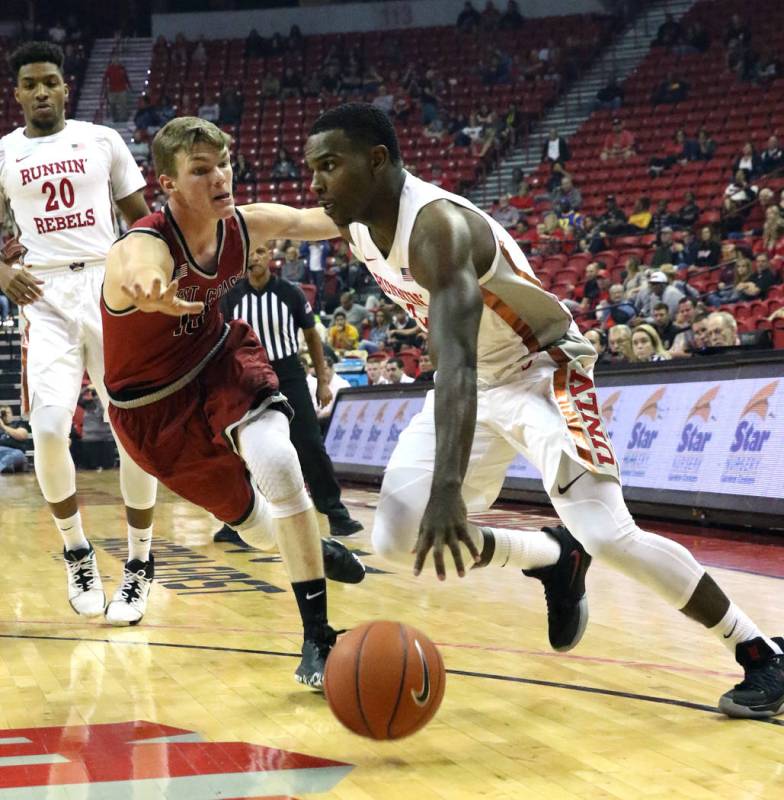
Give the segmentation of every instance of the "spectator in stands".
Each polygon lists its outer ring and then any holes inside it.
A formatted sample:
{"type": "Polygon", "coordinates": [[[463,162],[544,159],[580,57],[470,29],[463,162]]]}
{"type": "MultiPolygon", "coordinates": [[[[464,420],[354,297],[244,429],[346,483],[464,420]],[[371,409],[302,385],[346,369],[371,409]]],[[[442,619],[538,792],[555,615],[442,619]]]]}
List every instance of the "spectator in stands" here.
{"type": "Polygon", "coordinates": [[[756,198],[757,191],[755,187],[750,184],[746,171],[740,167],[736,172],[733,180],[725,189],[725,197],[729,199],[734,203],[738,205],[743,205],[753,202],[756,198]]]}
{"type": "Polygon", "coordinates": [[[577,242],[577,252],[594,255],[604,249],[604,239],[602,229],[597,221],[590,215],[585,215],[583,219],[577,242]]]}
{"type": "Polygon", "coordinates": [[[244,105],[242,95],[238,90],[226,88],[221,95],[219,103],[219,123],[223,125],[235,125],[239,124],[241,119],[244,105]]]}
{"type": "Polygon", "coordinates": [[[735,202],[729,197],[723,197],[722,204],[720,210],[720,229],[723,238],[736,238],[742,235],[742,231],[745,219],[745,215],[741,209],[741,205],[735,202]]]}
{"type": "Polygon", "coordinates": [[[608,347],[610,358],[613,362],[630,362],[633,360],[632,341],[632,332],[630,327],[624,324],[614,326],[609,329],[608,338],[608,347]]]}
{"type": "Polygon", "coordinates": [[[742,300],[765,299],[770,288],[777,283],[776,277],[772,271],[770,261],[766,253],[762,253],[757,255],[754,261],[754,271],[749,276],[747,280],[736,286],[736,290],[740,291],[743,296],[742,300]]]}
{"type": "Polygon", "coordinates": [[[580,299],[583,301],[581,305],[584,311],[596,308],[601,301],[606,301],[609,297],[609,285],[607,281],[608,276],[604,262],[598,261],[587,264],[585,271],[583,284],[579,293],[580,299]],[[605,284],[603,288],[602,284],[603,280],[605,284]]]}
{"type": "Polygon", "coordinates": [[[727,347],[738,346],[740,343],[737,330],[737,323],[733,315],[725,311],[717,311],[708,315],[707,322],[707,346],[712,348],[717,347],[727,347]]]}
{"type": "Polygon", "coordinates": [[[280,277],[292,283],[300,284],[304,281],[307,271],[307,262],[299,256],[299,252],[298,247],[293,244],[286,248],[284,261],[280,268],[280,277]]]}
{"type": "Polygon", "coordinates": [[[623,104],[625,94],[623,89],[618,82],[616,76],[613,75],[607,84],[596,93],[596,101],[594,105],[594,110],[598,110],[602,109],[609,110],[618,110],[623,104]]]}
{"type": "Polygon", "coordinates": [[[481,16],[471,2],[466,2],[457,19],[456,25],[458,30],[462,32],[469,32],[477,28],[480,24],[481,16]]]}
{"type": "Polygon", "coordinates": [[[286,149],[281,147],[278,151],[277,158],[271,170],[270,174],[272,179],[277,181],[288,180],[296,180],[299,176],[299,172],[292,158],[286,149]]]}
{"type": "Polygon", "coordinates": [[[333,315],[332,324],[328,330],[327,335],[327,343],[337,352],[356,350],[359,344],[359,334],[356,328],[347,322],[345,312],[341,309],[337,309],[333,315]]]}
{"type": "Polygon", "coordinates": [[[131,143],[129,143],[128,148],[138,165],[148,162],[150,155],[150,151],[145,132],[137,128],[133,134],[131,143]]]}
{"type": "Polygon", "coordinates": [[[373,354],[384,349],[389,338],[390,330],[390,321],[386,312],[382,309],[377,309],[373,315],[372,319],[373,321],[367,336],[359,342],[359,348],[371,354],[373,354]]]}
{"type": "Polygon", "coordinates": [[[25,451],[29,449],[30,439],[29,425],[21,420],[14,424],[14,417],[10,406],[3,406],[0,410],[0,473],[9,474],[27,471],[27,465],[25,451]]]}
{"type": "Polygon", "coordinates": [[[394,95],[389,93],[386,85],[382,83],[378,88],[378,92],[372,102],[373,106],[383,111],[388,115],[392,114],[394,107],[395,99],[394,95]]]}
{"type": "Polygon", "coordinates": [[[606,196],[606,206],[604,214],[597,221],[598,226],[602,234],[606,234],[611,236],[625,233],[627,226],[627,219],[625,214],[622,209],[618,206],[615,196],[611,194],[606,196]]]}
{"type": "Polygon", "coordinates": [[[714,267],[718,265],[721,257],[721,246],[719,242],[716,238],[710,226],[703,226],[700,231],[699,241],[695,259],[692,263],[697,267],[706,268],[714,267]]]}
{"type": "Polygon", "coordinates": [[[520,11],[518,3],[514,0],[508,0],[506,9],[499,22],[499,29],[504,30],[518,30],[522,28],[525,22],[525,19],[520,11]]]}
{"type": "Polygon", "coordinates": [[[755,81],[762,86],[766,86],[778,78],[782,75],[782,62],[772,51],[766,50],[757,61],[755,65],[755,81]]]}
{"type": "Polygon", "coordinates": [[[349,324],[358,328],[362,326],[368,319],[369,315],[366,307],[354,302],[354,294],[351,290],[341,293],[340,300],[340,309],[344,314],[349,324]]]}
{"type": "Polygon", "coordinates": [[[494,31],[498,29],[501,17],[500,13],[494,4],[492,0],[487,0],[485,7],[481,15],[479,26],[483,31],[494,31]]]}
{"type": "Polygon", "coordinates": [[[520,218],[520,211],[509,203],[511,198],[509,194],[501,196],[498,201],[491,215],[493,219],[504,227],[508,229],[512,228],[516,225],[520,218]]]}
{"type": "Polygon", "coordinates": [[[381,357],[369,357],[365,365],[365,370],[369,386],[386,385],[388,382],[384,375],[383,356],[381,357]]]}
{"type": "Polygon", "coordinates": [[[729,45],[733,42],[737,41],[744,47],[749,47],[751,40],[751,32],[749,26],[742,21],[738,13],[733,14],[725,32],[724,39],[725,44],[729,45]]]}
{"type": "Polygon", "coordinates": [[[679,302],[684,297],[684,293],[671,284],[666,273],[662,270],[655,270],[649,275],[647,289],[637,294],[637,305],[639,316],[648,319],[652,319],[654,306],[661,301],[669,307],[671,316],[676,315],[679,302]]]}
{"type": "Polygon", "coordinates": [[[650,227],[652,219],[652,215],[650,209],[650,198],[645,195],[636,201],[633,212],[628,219],[629,225],[633,226],[640,233],[644,233],[648,231],[650,227]]]}
{"type": "Polygon", "coordinates": [[[642,289],[647,287],[647,280],[639,259],[637,256],[629,256],[625,265],[625,273],[623,283],[623,293],[624,297],[634,301],[637,295],[642,289]]]}
{"type": "Polygon", "coordinates": [[[149,135],[154,135],[161,125],[158,109],[152,103],[150,97],[146,95],[142,95],[137,102],[137,109],[134,116],[134,129],[143,131],[149,135]]]}
{"type": "Polygon", "coordinates": [[[205,63],[207,59],[207,53],[204,36],[200,36],[197,41],[192,53],[191,58],[192,64],[201,65],[205,63]]]}
{"type": "Polygon", "coordinates": [[[253,169],[246,159],[242,152],[238,152],[233,165],[233,179],[236,183],[252,183],[256,181],[257,177],[253,169]]]}
{"type": "Polygon", "coordinates": [[[660,25],[655,38],[651,45],[655,47],[671,47],[679,43],[683,35],[683,29],[679,22],[675,20],[672,14],[666,13],[664,22],[660,25]]]}
{"type": "Polygon", "coordinates": [[[218,96],[213,93],[206,97],[204,102],[198,109],[198,116],[211,122],[216,123],[218,122],[220,115],[220,106],[218,96]]]}
{"type": "Polygon", "coordinates": [[[264,40],[255,28],[250,31],[250,32],[245,42],[245,47],[244,51],[246,58],[251,59],[260,58],[264,56],[266,51],[266,46],[264,40]]]}
{"type": "Polygon", "coordinates": [[[158,122],[161,127],[176,116],[177,113],[173,103],[168,95],[164,95],[157,109],[158,122]]]}
{"type": "Polygon", "coordinates": [[[281,99],[294,98],[301,98],[303,90],[301,76],[291,67],[286,67],[280,82],[280,95],[281,99]]]}
{"type": "Polygon", "coordinates": [[[665,227],[661,229],[659,237],[659,243],[655,251],[652,259],[650,265],[654,269],[658,269],[664,264],[678,263],[679,257],[679,251],[673,239],[673,231],[671,227],[665,227]]]}
{"type": "Polygon", "coordinates": [[[699,246],[699,241],[694,231],[690,227],[684,233],[679,255],[679,265],[688,267],[690,271],[694,271],[694,265],[698,254],[699,246]]]}
{"type": "Polygon", "coordinates": [[[103,88],[106,93],[110,117],[115,122],[122,122],[128,119],[129,111],[128,104],[129,96],[132,86],[126,69],[116,56],[113,56],[104,73],[103,80],[103,88]]]}
{"type": "Polygon", "coordinates": [[[555,188],[551,195],[551,200],[554,211],[561,216],[567,214],[572,211],[578,211],[582,204],[582,195],[579,189],[573,183],[571,176],[565,174],[562,179],[560,185],[555,188]]]}
{"type": "Polygon", "coordinates": [[[771,135],[768,140],[767,146],[761,155],[761,173],[768,174],[781,170],[784,165],[784,152],[779,145],[779,141],[777,136],[771,135]]]}
{"type": "Polygon", "coordinates": [[[509,204],[523,212],[527,212],[533,209],[535,204],[534,198],[531,193],[530,186],[527,179],[523,178],[519,183],[514,194],[510,196],[509,204]]]}
{"type": "Polygon", "coordinates": [[[707,161],[712,159],[715,153],[716,148],[716,144],[705,128],[700,128],[697,136],[694,160],[700,160],[707,161]]]}
{"type": "MultiPolygon", "coordinates": [[[[671,317],[669,308],[667,304],[663,302],[659,302],[654,305],[652,317],[653,321],[653,325],[665,349],[670,349],[676,337],[683,329],[675,325],[671,317]]],[[[682,301],[689,298],[682,298],[682,301]]],[[[678,307],[680,310],[680,302],[678,307]]]]}
{"type": "Polygon", "coordinates": [[[528,223],[525,217],[523,216],[512,231],[512,235],[515,240],[527,252],[538,244],[538,235],[536,228],[532,228],[528,223]]]}
{"type": "Polygon", "coordinates": [[[415,320],[409,316],[405,309],[396,305],[392,318],[387,339],[387,346],[397,352],[403,347],[420,347],[424,341],[420,330],[415,320]]]}
{"type": "Polygon", "coordinates": [[[620,161],[627,160],[634,154],[635,148],[635,139],[633,134],[624,127],[623,121],[619,118],[614,118],[612,122],[612,132],[606,136],[600,156],[601,160],[606,161],[620,161]]]}
{"type": "Polygon", "coordinates": [[[541,162],[548,165],[550,169],[550,177],[547,188],[551,191],[561,183],[563,177],[566,173],[566,164],[571,158],[571,153],[566,139],[560,136],[556,128],[551,128],[547,138],[543,143],[542,147],[541,162]]]}
{"type": "MultiPolygon", "coordinates": [[[[687,357],[699,353],[705,349],[707,345],[707,341],[708,323],[707,325],[708,314],[695,312],[689,329],[683,331],[676,337],[672,347],[670,349],[670,353],[673,358],[678,358],[687,357]]],[[[689,298],[685,298],[682,303],[692,302],[689,298]]]]}
{"type": "Polygon", "coordinates": [[[665,79],[653,92],[651,98],[651,104],[655,106],[663,104],[675,104],[685,100],[688,95],[689,85],[685,80],[668,73],[665,79]]]}
{"type": "Polygon", "coordinates": [[[669,360],[671,356],[664,348],[658,333],[653,326],[645,323],[636,327],[632,335],[632,339],[633,363],[640,363],[669,360]]]}
{"type": "Polygon", "coordinates": [[[733,162],[733,172],[737,177],[738,170],[743,170],[747,179],[751,180],[759,176],[763,170],[762,160],[755,150],[752,142],[748,141],[743,144],[741,155],[733,162]]]}
{"type": "Polygon", "coordinates": [[[586,339],[590,342],[597,354],[597,364],[611,363],[611,359],[606,351],[605,338],[603,331],[595,328],[587,330],[584,334],[586,339]]]}
{"type": "Polygon", "coordinates": [[[268,70],[265,73],[262,79],[260,90],[262,95],[265,99],[277,99],[280,95],[281,87],[281,83],[278,77],[273,72],[268,70]]]}
{"type": "Polygon", "coordinates": [[[700,208],[696,201],[696,197],[693,191],[687,191],[684,196],[684,204],[677,213],[678,224],[683,228],[692,229],[699,219],[701,212],[700,208]]]}
{"type": "Polygon", "coordinates": [[[395,385],[400,384],[413,383],[414,379],[405,373],[404,368],[404,363],[402,359],[398,357],[391,357],[386,361],[385,368],[385,377],[388,384],[395,385]]]}
{"type": "Polygon", "coordinates": [[[445,176],[442,169],[439,164],[434,164],[432,168],[429,182],[449,192],[454,193],[457,188],[455,181],[451,177],[445,176]]]}
{"type": "Polygon", "coordinates": [[[784,222],[777,206],[773,206],[766,211],[766,218],[761,238],[754,248],[754,253],[765,252],[771,257],[784,257],[784,222]]]}
{"type": "Polygon", "coordinates": [[[433,382],[435,377],[435,369],[428,352],[424,352],[420,355],[418,367],[420,371],[414,380],[415,383],[433,382]]]}
{"type": "Polygon", "coordinates": [[[637,313],[633,302],[624,298],[624,290],[622,284],[614,284],[609,287],[607,299],[600,302],[596,310],[596,317],[604,329],[611,325],[628,324],[634,320],[637,313]]]}
{"type": "Polygon", "coordinates": [[[665,147],[664,152],[660,155],[652,157],[649,161],[649,174],[653,177],[657,177],[676,163],[685,164],[689,159],[689,145],[685,132],[682,128],[677,130],[673,138],[665,147]]]}

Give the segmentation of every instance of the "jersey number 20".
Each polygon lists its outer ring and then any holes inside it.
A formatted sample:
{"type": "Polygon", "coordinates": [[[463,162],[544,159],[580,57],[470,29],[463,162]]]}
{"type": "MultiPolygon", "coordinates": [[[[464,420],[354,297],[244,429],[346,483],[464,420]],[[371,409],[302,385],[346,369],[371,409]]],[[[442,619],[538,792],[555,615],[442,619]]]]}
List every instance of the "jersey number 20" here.
{"type": "Polygon", "coordinates": [[[66,208],[70,208],[74,205],[75,199],[75,194],[73,185],[68,178],[64,178],[60,181],[59,188],[59,192],[54,183],[48,181],[43,184],[41,188],[42,193],[49,195],[45,207],[46,212],[59,210],[61,201],[66,208]],[[60,202],[57,198],[59,193],[60,202]]]}

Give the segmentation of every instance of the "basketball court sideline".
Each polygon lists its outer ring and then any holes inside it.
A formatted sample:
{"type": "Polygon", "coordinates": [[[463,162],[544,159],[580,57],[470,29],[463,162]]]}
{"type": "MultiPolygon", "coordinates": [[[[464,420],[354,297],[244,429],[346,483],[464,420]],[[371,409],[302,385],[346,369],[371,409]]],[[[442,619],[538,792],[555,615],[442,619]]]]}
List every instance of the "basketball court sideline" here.
{"type": "MultiPolygon", "coordinates": [[[[4,505],[0,517],[8,560],[0,600],[0,800],[155,798],[325,797],[381,800],[405,793],[417,798],[774,798],[784,791],[784,723],[728,720],[714,710],[720,694],[741,678],[730,655],[710,636],[627,579],[595,563],[587,577],[592,620],[579,648],[562,655],[548,650],[542,585],[519,574],[476,573],[444,583],[397,572],[369,553],[374,492],[346,491],[347,504],[367,529],[346,543],[365,554],[370,573],[361,586],[330,584],[330,617],[343,629],[371,619],[397,619],[420,628],[440,647],[448,672],[444,703],[432,723],[416,736],[395,742],[373,742],[348,733],[331,715],[322,697],[299,686],[292,680],[300,639],[297,611],[279,558],[211,542],[208,516],[162,489],[156,517],[156,580],[146,617],[137,628],[120,629],[78,618],[67,604],[57,539],[32,475],[2,479],[4,505]]],[[[766,631],[784,633],[777,609],[784,577],[784,543],[729,534],[702,537],[686,525],[671,533],[719,576],[722,584],[766,631]]],[[[109,595],[125,553],[124,526],[113,473],[80,474],[85,530],[94,544],[109,595]]],[[[553,519],[541,509],[505,507],[488,512],[496,525],[541,525],[553,519]]]]}

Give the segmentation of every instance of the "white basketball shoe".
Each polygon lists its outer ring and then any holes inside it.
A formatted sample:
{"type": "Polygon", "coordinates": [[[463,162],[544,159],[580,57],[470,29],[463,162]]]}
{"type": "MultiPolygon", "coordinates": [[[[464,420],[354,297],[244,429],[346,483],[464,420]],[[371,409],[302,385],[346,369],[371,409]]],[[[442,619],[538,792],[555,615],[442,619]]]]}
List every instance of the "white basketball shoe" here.
{"type": "Polygon", "coordinates": [[[145,562],[138,559],[134,559],[126,563],[121,584],[117,589],[111,601],[106,608],[106,619],[110,624],[118,626],[130,626],[138,624],[146,612],[148,598],[154,577],[154,558],[151,552],[149,560],[145,562]]]}
{"type": "Polygon", "coordinates": [[[90,544],[89,547],[71,551],[63,550],[63,556],[67,572],[68,592],[68,600],[74,611],[80,615],[88,617],[100,616],[104,613],[105,597],[101,578],[98,569],[96,556],[93,548],[90,544]]]}

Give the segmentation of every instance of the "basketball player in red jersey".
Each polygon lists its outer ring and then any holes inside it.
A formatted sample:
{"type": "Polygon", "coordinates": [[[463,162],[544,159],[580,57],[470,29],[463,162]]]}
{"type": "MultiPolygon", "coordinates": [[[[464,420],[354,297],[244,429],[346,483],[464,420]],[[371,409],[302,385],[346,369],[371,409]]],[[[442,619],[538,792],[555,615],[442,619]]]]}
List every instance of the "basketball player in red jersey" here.
{"type": "MultiPolygon", "coordinates": [[[[305,629],[302,660],[296,671],[297,681],[320,688],[326,657],[335,640],[335,631],[328,625],[325,576],[318,522],[289,435],[290,408],[278,389],[278,380],[253,330],[241,319],[226,325],[219,303],[245,271],[248,254],[263,241],[276,238],[315,239],[334,238],[339,232],[321,209],[300,210],[271,204],[250,205],[240,209],[234,206],[227,136],[213,124],[195,117],[170,120],[157,134],[151,146],[156,170],[168,201],[163,210],[141,219],[110,249],[102,298],[106,381],[113,425],[128,453],[142,467],[177,494],[206,509],[231,526],[253,545],[268,551],[277,544],[290,577],[305,629]]],[[[348,581],[361,580],[365,571],[344,547],[336,542],[346,560],[336,577],[348,581]]]]}
{"type": "Polygon", "coordinates": [[[326,211],[388,295],[430,331],[431,351],[439,363],[434,390],[400,437],[385,472],[372,535],[375,549],[389,558],[408,564],[414,551],[414,572],[418,575],[431,551],[438,576],[444,578],[444,551],[451,553],[461,576],[465,558],[484,568],[518,567],[545,584],[551,645],[565,651],[578,644],[587,622],[584,576],[592,555],[649,587],[674,607],[706,627],[732,652],[745,671],[745,680],[720,698],[721,711],[735,717],[768,717],[784,712],[784,639],[766,637],[682,545],[638,528],[624,502],[616,458],[600,417],[592,376],[596,354],[561,303],[541,285],[520,249],[505,229],[466,199],[414,177],[403,169],[396,133],[385,113],[359,102],[330,109],[315,122],[304,151],[313,174],[312,187],[326,211]],[[519,451],[538,468],[555,509],[567,527],[524,532],[478,527],[467,520],[466,512],[485,510],[498,496],[507,468],[519,451]]]}

